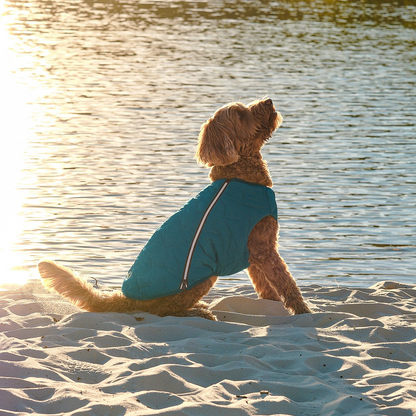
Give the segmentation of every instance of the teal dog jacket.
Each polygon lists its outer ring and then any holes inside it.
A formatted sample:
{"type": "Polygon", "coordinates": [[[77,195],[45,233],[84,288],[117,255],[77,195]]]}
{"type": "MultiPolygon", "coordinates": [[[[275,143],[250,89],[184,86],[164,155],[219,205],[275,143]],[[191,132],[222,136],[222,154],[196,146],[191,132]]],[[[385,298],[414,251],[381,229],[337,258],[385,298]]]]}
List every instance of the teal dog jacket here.
{"type": "Polygon", "coordinates": [[[249,254],[247,244],[249,235],[254,226],[266,216],[273,216],[277,221],[277,210],[274,191],[268,187],[236,179],[228,180],[222,179],[214,182],[187,203],[161,226],[156,231],[139,254],[123,283],[122,290],[126,297],[138,300],[148,300],[172,295],[193,287],[213,276],[228,276],[249,267],[249,254]]]}

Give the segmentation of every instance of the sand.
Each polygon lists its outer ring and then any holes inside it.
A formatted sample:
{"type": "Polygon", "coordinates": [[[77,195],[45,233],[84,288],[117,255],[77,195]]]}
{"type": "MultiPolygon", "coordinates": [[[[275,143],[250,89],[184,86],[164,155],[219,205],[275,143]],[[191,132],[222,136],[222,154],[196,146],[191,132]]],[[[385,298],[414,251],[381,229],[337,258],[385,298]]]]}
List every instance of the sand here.
{"type": "Polygon", "coordinates": [[[280,303],[256,299],[251,285],[227,289],[213,289],[207,299],[218,313],[219,323],[197,318],[159,317],[140,312],[129,314],[81,312],[58,297],[44,291],[39,281],[32,281],[18,290],[0,292],[0,415],[195,415],[229,416],[250,415],[387,415],[396,416],[416,414],[416,287],[392,282],[381,282],[369,288],[304,286],[302,291],[315,313],[289,317],[280,303]]]}

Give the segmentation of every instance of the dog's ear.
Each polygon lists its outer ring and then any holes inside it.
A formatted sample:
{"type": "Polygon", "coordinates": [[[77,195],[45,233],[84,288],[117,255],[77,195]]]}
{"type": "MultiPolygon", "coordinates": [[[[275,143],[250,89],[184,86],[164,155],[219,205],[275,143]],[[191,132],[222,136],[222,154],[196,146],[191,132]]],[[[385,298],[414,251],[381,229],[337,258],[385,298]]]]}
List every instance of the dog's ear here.
{"type": "Polygon", "coordinates": [[[196,158],[199,163],[207,167],[228,165],[236,162],[239,157],[233,141],[228,133],[222,128],[218,124],[213,118],[211,118],[201,126],[196,153],[196,158]]]}

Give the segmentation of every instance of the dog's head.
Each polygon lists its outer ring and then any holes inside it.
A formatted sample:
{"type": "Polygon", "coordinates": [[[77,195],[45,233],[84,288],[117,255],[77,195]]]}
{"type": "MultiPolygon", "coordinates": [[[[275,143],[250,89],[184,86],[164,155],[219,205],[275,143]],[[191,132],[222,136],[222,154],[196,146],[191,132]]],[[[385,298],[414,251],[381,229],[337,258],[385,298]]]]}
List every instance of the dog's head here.
{"type": "Polygon", "coordinates": [[[237,162],[240,156],[248,156],[259,152],[262,147],[271,136],[274,131],[279,127],[283,120],[282,116],[276,111],[271,99],[265,99],[261,100],[257,100],[247,105],[237,102],[228,104],[218,109],[210,119],[201,126],[196,153],[196,157],[198,162],[208,167],[217,166],[224,166],[237,162]]]}

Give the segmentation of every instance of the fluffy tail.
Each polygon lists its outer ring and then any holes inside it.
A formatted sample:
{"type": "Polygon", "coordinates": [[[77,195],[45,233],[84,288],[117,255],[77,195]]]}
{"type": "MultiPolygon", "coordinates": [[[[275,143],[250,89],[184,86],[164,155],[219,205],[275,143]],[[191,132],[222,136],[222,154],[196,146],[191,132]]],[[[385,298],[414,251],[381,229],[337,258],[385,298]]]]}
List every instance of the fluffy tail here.
{"type": "Polygon", "coordinates": [[[206,307],[206,305],[199,301],[209,290],[215,283],[217,277],[213,277],[186,292],[182,292],[179,294],[152,300],[142,301],[126,298],[121,291],[115,291],[106,293],[96,289],[89,283],[75,272],[68,268],[58,264],[50,260],[41,260],[38,265],[38,270],[43,284],[48,290],[56,292],[80,308],[92,312],[123,312],[138,311],[149,312],[161,316],[173,315],[176,316],[198,316],[213,320],[217,320],[214,316],[206,307]]]}
{"type": "Polygon", "coordinates": [[[105,293],[96,289],[89,283],[75,272],[68,268],[58,264],[50,260],[41,260],[38,265],[38,269],[42,282],[46,289],[56,292],[81,309],[93,312],[103,312],[107,311],[120,312],[125,312],[135,310],[139,310],[146,311],[150,305],[145,305],[149,302],[142,302],[126,298],[120,291],[114,291],[110,293],[105,293]]]}

